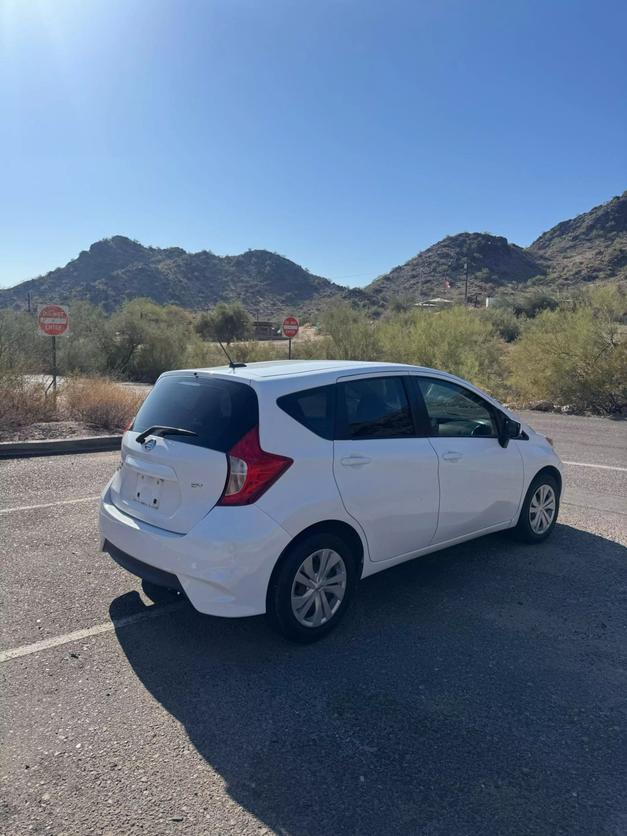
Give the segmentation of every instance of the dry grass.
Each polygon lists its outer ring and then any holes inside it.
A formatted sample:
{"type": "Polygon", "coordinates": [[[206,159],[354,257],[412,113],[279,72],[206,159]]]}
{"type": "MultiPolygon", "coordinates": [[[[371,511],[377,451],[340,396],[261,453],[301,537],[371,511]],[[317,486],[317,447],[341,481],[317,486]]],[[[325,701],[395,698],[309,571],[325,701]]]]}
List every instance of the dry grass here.
{"type": "Polygon", "coordinates": [[[55,420],[56,414],[56,406],[54,398],[51,394],[46,395],[46,388],[44,383],[31,381],[20,375],[1,375],[0,380],[0,425],[5,432],[23,426],[35,423],[55,420]]]}
{"type": "Polygon", "coordinates": [[[146,394],[103,378],[79,378],[69,381],[63,386],[60,408],[66,418],[78,420],[95,427],[111,431],[119,431],[126,428],[144,400],[146,394]]]}

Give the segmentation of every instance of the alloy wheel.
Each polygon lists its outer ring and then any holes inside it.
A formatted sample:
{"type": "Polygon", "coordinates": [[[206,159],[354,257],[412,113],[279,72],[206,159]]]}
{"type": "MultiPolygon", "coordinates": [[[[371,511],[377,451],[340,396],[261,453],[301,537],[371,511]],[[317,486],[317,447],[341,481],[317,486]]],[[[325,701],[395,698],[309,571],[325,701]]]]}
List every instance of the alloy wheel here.
{"type": "Polygon", "coordinates": [[[323,548],[312,553],[303,561],[295,575],[291,592],[291,605],[293,614],[300,624],[309,628],[318,627],[327,623],[335,614],[341,605],[347,588],[347,577],[346,566],[340,554],[330,548],[323,548]]]}
{"type": "Polygon", "coordinates": [[[555,492],[551,485],[545,484],[541,484],[537,489],[533,495],[529,508],[529,521],[532,531],[536,534],[543,534],[551,525],[554,519],[556,511],[556,497],[555,492]]]}

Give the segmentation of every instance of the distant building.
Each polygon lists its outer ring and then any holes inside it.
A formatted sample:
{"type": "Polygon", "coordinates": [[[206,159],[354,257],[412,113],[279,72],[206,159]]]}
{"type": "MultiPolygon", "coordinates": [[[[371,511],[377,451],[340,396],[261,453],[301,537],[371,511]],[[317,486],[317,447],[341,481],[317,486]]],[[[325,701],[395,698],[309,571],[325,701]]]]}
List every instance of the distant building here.
{"type": "Polygon", "coordinates": [[[277,325],[271,321],[255,320],[253,323],[254,340],[271,340],[279,338],[279,329],[277,325]]]}
{"type": "Polygon", "coordinates": [[[440,309],[444,308],[448,305],[454,304],[452,300],[447,299],[440,297],[435,297],[437,298],[430,299],[424,302],[419,302],[414,305],[416,307],[432,309],[440,309]]]}

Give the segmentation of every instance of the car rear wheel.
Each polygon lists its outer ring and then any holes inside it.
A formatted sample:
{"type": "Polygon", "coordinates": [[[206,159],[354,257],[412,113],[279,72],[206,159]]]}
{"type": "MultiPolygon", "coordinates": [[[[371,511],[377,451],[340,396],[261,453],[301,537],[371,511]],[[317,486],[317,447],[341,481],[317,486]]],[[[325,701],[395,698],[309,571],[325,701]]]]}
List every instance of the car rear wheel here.
{"type": "Polygon", "coordinates": [[[528,490],[515,531],[516,536],[525,542],[534,543],[541,542],[549,536],[555,525],[559,510],[560,493],[557,481],[554,476],[548,473],[544,474],[540,473],[532,482],[528,490]]]}
{"type": "Polygon", "coordinates": [[[357,578],[357,562],[348,545],[337,535],[330,533],[319,533],[306,538],[288,549],[275,572],[269,588],[267,603],[267,615],[273,627],[290,639],[305,643],[315,641],[330,632],[337,624],[343,615],[352,596],[357,578]]]}

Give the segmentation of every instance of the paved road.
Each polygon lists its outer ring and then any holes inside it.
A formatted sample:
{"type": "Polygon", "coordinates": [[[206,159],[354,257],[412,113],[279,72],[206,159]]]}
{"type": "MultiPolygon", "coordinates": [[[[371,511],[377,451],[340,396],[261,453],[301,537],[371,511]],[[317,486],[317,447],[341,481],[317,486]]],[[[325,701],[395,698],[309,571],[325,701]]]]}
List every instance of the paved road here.
{"type": "Polygon", "coordinates": [[[229,834],[273,832],[310,836],[321,834],[626,834],[627,826],[627,423],[534,414],[530,421],[551,436],[570,466],[560,524],[548,544],[526,548],[499,534],[418,560],[363,582],[353,612],[330,638],[310,648],[290,645],[268,631],[262,618],[230,621],[200,616],[180,600],[153,606],[134,580],[97,551],[96,494],[116,465],[117,455],[109,453],[0,463],[0,534],[2,546],[1,649],[24,653],[1,663],[3,757],[0,772],[1,832],[72,834],[229,834]]]}

